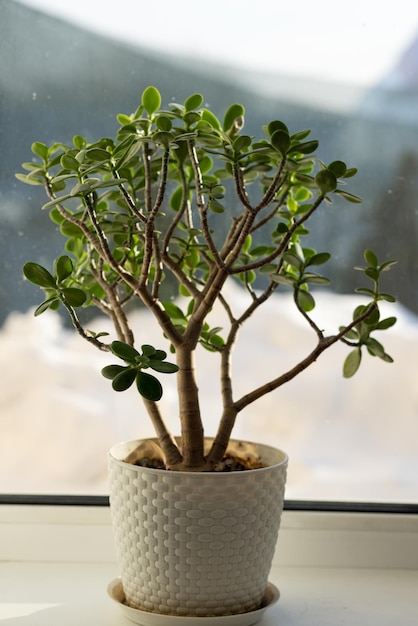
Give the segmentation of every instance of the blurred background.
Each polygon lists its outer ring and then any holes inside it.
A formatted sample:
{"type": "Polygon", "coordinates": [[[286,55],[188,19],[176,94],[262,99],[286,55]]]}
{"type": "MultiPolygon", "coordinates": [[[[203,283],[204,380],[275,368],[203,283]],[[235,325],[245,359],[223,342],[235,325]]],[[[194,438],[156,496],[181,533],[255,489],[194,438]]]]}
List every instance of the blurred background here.
{"type": "MultiPolygon", "coordinates": [[[[320,142],[319,155],[326,162],[341,158],[360,172],[350,183],[350,191],[364,198],[360,206],[338,201],[321,211],[310,231],[316,250],[328,249],[333,255],[332,294],[318,298],[318,317],[334,328],[350,317],[356,302],[351,295],[358,277],[352,266],[361,264],[364,247],[373,248],[383,260],[396,258],[400,262],[385,279],[385,289],[397,296],[398,304],[386,313],[399,316],[399,323],[384,342],[395,363],[391,366],[374,360],[352,381],[343,381],[340,374],[344,351],[325,356],[314,369],[256,407],[257,415],[244,413],[235,435],[272,443],[287,450],[291,458],[288,497],[320,499],[418,501],[418,401],[414,366],[418,345],[418,253],[418,5],[411,1],[399,0],[396,11],[377,2],[354,2],[336,11],[334,2],[265,3],[214,1],[204,4],[189,1],[148,3],[120,0],[115,4],[91,1],[64,3],[42,0],[0,0],[0,381],[0,492],[106,493],[106,450],[117,440],[151,435],[147,421],[131,414],[136,398],[114,394],[100,377],[101,355],[92,354],[58,317],[33,320],[33,307],[39,303],[40,292],[23,281],[21,267],[27,259],[50,265],[61,249],[60,235],[52,230],[47,214],[38,210],[45,201],[42,189],[21,184],[14,176],[31,157],[31,142],[70,141],[76,133],[93,140],[116,131],[116,114],[135,111],[144,88],[151,83],[161,91],[165,105],[197,92],[204,94],[206,106],[221,116],[230,103],[239,102],[246,107],[245,132],[255,136],[266,121],[281,118],[292,132],[308,127],[320,142]]],[[[269,346],[277,341],[280,365],[287,357],[292,362],[307,340],[285,297],[262,314],[272,316],[255,321],[237,358],[244,380],[260,370],[277,366],[269,346]],[[280,309],[283,321],[280,333],[274,320],[280,309]],[[247,359],[257,343],[257,361],[247,359]]],[[[208,435],[216,422],[217,408],[203,383],[202,392],[207,399],[208,435]]],[[[166,399],[168,412],[175,413],[169,390],[166,399]]],[[[207,370],[209,379],[214,364],[207,361],[207,370]]]]}

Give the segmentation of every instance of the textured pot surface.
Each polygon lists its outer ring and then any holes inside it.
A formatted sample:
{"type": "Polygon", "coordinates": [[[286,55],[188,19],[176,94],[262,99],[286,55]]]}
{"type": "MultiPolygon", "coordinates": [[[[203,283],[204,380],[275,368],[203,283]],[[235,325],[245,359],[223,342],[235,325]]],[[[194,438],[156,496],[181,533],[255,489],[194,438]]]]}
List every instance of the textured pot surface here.
{"type": "Polygon", "coordinates": [[[125,596],[130,606],[160,613],[195,616],[230,615],[255,610],[259,606],[265,591],[276,543],[283,503],[287,463],[287,456],[282,451],[263,445],[257,446],[262,460],[270,466],[261,469],[224,473],[173,472],[140,467],[128,464],[122,461],[139,442],[131,442],[115,446],[110,453],[110,501],[117,555],[125,596]]]}

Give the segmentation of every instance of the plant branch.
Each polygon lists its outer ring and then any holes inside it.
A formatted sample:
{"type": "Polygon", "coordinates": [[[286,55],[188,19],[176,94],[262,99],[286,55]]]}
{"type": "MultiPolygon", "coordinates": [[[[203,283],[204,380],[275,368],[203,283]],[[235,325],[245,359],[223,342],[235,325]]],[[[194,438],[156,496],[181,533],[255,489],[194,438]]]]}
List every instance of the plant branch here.
{"type": "Polygon", "coordinates": [[[375,309],[377,305],[376,302],[372,302],[362,315],[359,316],[335,335],[325,337],[321,334],[315,347],[309,355],[295,366],[280,376],[260,386],[234,403],[237,413],[255,401],[268,393],[277,389],[294,378],[314,363],[321,354],[330,347],[342,339],[346,333],[358,324],[366,319],[375,309]]]}

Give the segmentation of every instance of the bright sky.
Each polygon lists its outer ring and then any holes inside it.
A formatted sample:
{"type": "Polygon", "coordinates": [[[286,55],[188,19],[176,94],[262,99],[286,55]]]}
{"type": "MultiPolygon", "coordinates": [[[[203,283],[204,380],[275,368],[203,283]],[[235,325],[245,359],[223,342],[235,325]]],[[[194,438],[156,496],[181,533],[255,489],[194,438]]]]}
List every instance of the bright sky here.
{"type": "Polygon", "coordinates": [[[375,82],[393,66],[399,55],[418,33],[418,0],[397,0],[391,3],[380,0],[351,0],[345,3],[334,0],[205,0],[118,0],[111,2],[104,0],[19,0],[23,3],[38,8],[113,37],[174,54],[190,54],[195,59],[209,57],[216,61],[223,61],[249,69],[318,77],[356,84],[367,84],[375,82]]]}

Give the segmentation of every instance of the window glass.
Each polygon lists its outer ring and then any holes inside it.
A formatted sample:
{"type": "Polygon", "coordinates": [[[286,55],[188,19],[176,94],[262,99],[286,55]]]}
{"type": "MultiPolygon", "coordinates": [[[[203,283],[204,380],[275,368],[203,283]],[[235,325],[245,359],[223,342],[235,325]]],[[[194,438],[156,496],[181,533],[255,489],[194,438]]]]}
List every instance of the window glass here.
{"type": "MultiPolygon", "coordinates": [[[[418,348],[417,242],[418,238],[418,3],[399,0],[396,10],[379,2],[353,2],[337,10],[334,2],[262,3],[259,11],[253,2],[161,2],[146,5],[128,0],[115,3],[0,0],[0,182],[0,357],[1,379],[0,412],[0,493],[107,493],[106,452],[116,441],[154,435],[135,393],[115,394],[99,371],[109,360],[81,340],[60,317],[50,313],[35,319],[32,312],[40,300],[40,291],[23,281],[21,267],[27,259],[50,265],[61,249],[60,237],[51,230],[47,215],[38,208],[46,201],[41,189],[23,185],[13,177],[31,157],[31,142],[71,141],[76,133],[91,140],[115,132],[117,113],[132,113],[145,86],[157,85],[166,105],[200,91],[206,103],[219,117],[233,101],[246,106],[246,132],[255,135],[266,121],[282,118],[292,131],[311,128],[324,162],[342,158],[360,172],[350,183],[350,191],[364,198],[362,204],[337,203],[321,212],[311,230],[316,249],[331,251],[337,268],[329,293],[318,293],[315,319],[330,332],[349,319],[359,296],[352,296],[364,247],[371,247],[383,260],[398,259],[400,264],[385,278],[385,289],[397,296],[398,304],[383,306],[383,315],[397,315],[398,323],[382,340],[395,363],[391,366],[375,358],[365,359],[356,377],[347,381],[340,375],[346,351],[342,345],[321,357],[315,366],[277,392],[266,397],[239,417],[234,437],[269,443],[285,449],[290,457],[288,498],[409,502],[418,501],[418,390],[414,363],[418,348]]],[[[292,365],[310,344],[309,333],[286,297],[271,300],[250,323],[233,363],[244,389],[264,372],[292,365]]],[[[219,408],[213,398],[213,355],[202,354],[200,386],[208,436],[214,433],[219,408]]],[[[174,381],[168,381],[162,404],[170,425],[177,434],[174,381]]],[[[154,341],[146,312],[137,312],[137,327],[147,327],[146,342],[154,341]]]]}

